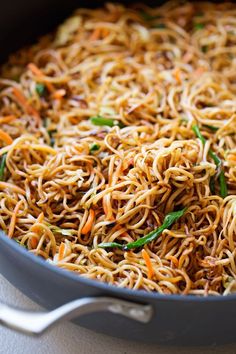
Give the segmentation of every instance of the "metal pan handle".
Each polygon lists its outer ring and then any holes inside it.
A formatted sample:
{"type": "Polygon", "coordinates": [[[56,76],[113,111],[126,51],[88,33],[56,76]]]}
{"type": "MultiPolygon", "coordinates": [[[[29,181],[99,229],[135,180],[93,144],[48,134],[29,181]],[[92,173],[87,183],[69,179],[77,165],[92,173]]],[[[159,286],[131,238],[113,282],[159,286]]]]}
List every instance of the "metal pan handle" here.
{"type": "Polygon", "coordinates": [[[0,304],[0,324],[1,324],[17,331],[32,335],[40,335],[46,330],[54,325],[58,322],[65,319],[68,320],[78,317],[82,315],[102,311],[108,311],[114,314],[118,314],[142,323],[148,323],[151,319],[153,312],[151,305],[143,305],[109,297],[89,297],[75,300],[61,306],[56,309],[49,312],[40,312],[36,313],[34,312],[24,311],[10,307],[4,304],[0,304]]]}

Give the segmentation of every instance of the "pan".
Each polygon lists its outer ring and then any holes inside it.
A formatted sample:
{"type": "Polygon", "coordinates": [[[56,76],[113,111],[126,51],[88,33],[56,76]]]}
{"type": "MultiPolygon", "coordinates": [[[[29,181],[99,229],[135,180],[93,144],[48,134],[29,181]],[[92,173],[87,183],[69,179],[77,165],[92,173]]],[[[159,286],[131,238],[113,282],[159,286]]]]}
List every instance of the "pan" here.
{"type": "MultiPolygon", "coordinates": [[[[236,295],[213,297],[203,297],[172,295],[164,295],[136,290],[123,289],[93,280],[87,279],[73,273],[56,267],[32,255],[13,241],[7,238],[4,233],[0,231],[0,271],[4,277],[27,296],[48,310],[41,313],[23,311],[10,307],[5,304],[0,304],[0,323],[14,329],[28,334],[39,335],[60,320],[65,319],[72,319],[75,323],[98,332],[121,338],[138,341],[172,345],[210,345],[234,342],[236,337],[235,333],[234,322],[236,315],[236,295]]],[[[10,52],[25,44],[30,42],[37,36],[50,30],[73,10],[73,8],[88,5],[81,1],[68,0],[61,4],[53,0],[41,0],[27,1],[13,0],[9,2],[0,2],[0,27],[1,61],[5,59],[10,52]]],[[[92,1],[89,6],[101,5],[102,1],[92,1]]]]}

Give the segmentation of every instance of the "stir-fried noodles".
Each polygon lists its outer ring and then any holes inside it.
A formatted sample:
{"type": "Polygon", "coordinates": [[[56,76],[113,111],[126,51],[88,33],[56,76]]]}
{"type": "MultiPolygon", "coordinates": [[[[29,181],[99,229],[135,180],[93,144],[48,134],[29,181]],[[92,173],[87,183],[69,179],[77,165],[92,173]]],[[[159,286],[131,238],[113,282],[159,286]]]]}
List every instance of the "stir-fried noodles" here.
{"type": "Polygon", "coordinates": [[[13,239],[33,253],[62,268],[76,272],[82,276],[110,283],[118,286],[169,294],[226,295],[236,290],[236,5],[229,3],[218,4],[206,3],[184,3],[169,2],[161,7],[149,8],[144,5],[134,5],[130,8],[111,3],[100,9],[80,9],[53,33],[43,38],[36,44],[13,55],[2,68],[0,89],[0,227],[13,239]]]}

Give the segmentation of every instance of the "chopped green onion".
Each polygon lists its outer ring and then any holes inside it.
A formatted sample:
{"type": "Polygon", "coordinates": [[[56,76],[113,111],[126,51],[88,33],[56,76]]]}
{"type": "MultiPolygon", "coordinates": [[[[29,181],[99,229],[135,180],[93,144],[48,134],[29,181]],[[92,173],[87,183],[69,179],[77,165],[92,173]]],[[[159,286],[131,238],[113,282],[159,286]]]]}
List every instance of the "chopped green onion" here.
{"type": "Polygon", "coordinates": [[[140,247],[153,241],[166,229],[169,229],[172,225],[175,222],[181,217],[183,216],[187,209],[188,208],[184,208],[184,209],[167,214],[165,217],[162,225],[156,229],[147,234],[146,236],[142,237],[135,241],[127,244],[126,245],[117,243],[116,242],[106,243],[101,243],[97,246],[100,248],[119,248],[125,251],[140,247]]]}
{"type": "Polygon", "coordinates": [[[157,23],[159,24],[155,24],[151,27],[153,28],[162,29],[166,28],[165,24],[161,23],[157,23]]]}
{"type": "Polygon", "coordinates": [[[201,47],[202,52],[205,53],[208,51],[208,47],[209,46],[205,45],[201,47]]]}
{"type": "Polygon", "coordinates": [[[6,161],[7,153],[6,153],[2,155],[0,161],[0,181],[3,181],[4,179],[4,173],[6,165],[6,161]]]}
{"type": "Polygon", "coordinates": [[[162,16],[156,15],[151,15],[145,11],[140,11],[140,14],[142,18],[146,21],[152,21],[161,17],[162,16]]]}
{"type": "Polygon", "coordinates": [[[124,126],[124,124],[113,119],[109,118],[105,118],[99,115],[90,118],[91,123],[98,126],[107,126],[112,127],[117,125],[121,128],[125,127],[124,126]]]}
{"type": "Polygon", "coordinates": [[[214,195],[215,193],[215,178],[212,176],[210,179],[209,185],[211,193],[214,195]]]}
{"type": "MultiPolygon", "coordinates": [[[[227,189],[227,185],[224,173],[221,167],[222,163],[219,157],[218,157],[210,148],[208,153],[213,160],[218,168],[220,168],[219,180],[220,188],[220,194],[222,198],[225,198],[227,195],[228,194],[227,189]]],[[[205,145],[206,141],[206,140],[201,133],[198,126],[196,125],[195,124],[192,128],[192,129],[197,137],[201,140],[202,144],[205,145]]]]}
{"type": "Polygon", "coordinates": [[[223,173],[222,169],[219,175],[220,192],[221,197],[224,198],[228,195],[227,186],[227,184],[225,178],[224,171],[223,173]]]}
{"type": "Polygon", "coordinates": [[[192,128],[192,129],[195,134],[201,141],[204,146],[206,142],[206,141],[202,134],[201,133],[198,126],[196,125],[195,124],[192,128]]]}
{"type": "Polygon", "coordinates": [[[55,143],[55,141],[54,134],[58,131],[56,130],[48,130],[48,132],[50,139],[50,146],[53,147],[55,143]]]}
{"type": "Polygon", "coordinates": [[[213,131],[214,132],[218,131],[219,128],[214,126],[208,125],[203,125],[203,127],[205,127],[213,131]]]}
{"type": "Polygon", "coordinates": [[[25,248],[26,248],[28,247],[24,244],[20,244],[22,243],[16,238],[14,238],[12,239],[16,242],[21,246],[25,248]]]}
{"type": "Polygon", "coordinates": [[[90,152],[98,151],[100,149],[100,145],[96,143],[92,143],[94,144],[91,144],[90,148],[90,152]]]}
{"type": "Polygon", "coordinates": [[[72,236],[72,231],[74,230],[68,229],[63,229],[59,227],[52,225],[48,223],[47,225],[49,226],[50,230],[54,233],[59,233],[64,236],[72,236]]]}
{"type": "Polygon", "coordinates": [[[196,30],[200,30],[204,28],[204,24],[200,23],[195,23],[194,26],[195,31],[196,30]]]}
{"type": "Polygon", "coordinates": [[[46,90],[46,89],[45,85],[41,83],[37,83],[36,86],[36,91],[40,97],[44,95],[46,90]]]}
{"type": "Polygon", "coordinates": [[[119,248],[123,250],[124,249],[124,245],[116,242],[108,242],[106,243],[101,243],[97,246],[100,248],[119,248]]]}

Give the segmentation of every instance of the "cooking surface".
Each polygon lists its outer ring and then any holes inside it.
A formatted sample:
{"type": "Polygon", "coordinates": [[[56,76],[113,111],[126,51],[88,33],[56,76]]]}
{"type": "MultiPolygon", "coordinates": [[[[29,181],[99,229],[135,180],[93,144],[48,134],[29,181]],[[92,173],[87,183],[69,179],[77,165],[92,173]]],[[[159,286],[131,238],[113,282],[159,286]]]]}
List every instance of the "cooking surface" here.
{"type": "MultiPolygon", "coordinates": [[[[153,346],[138,344],[112,338],[107,336],[101,335],[77,326],[71,323],[65,322],[59,325],[41,338],[33,338],[18,334],[8,329],[0,327],[0,354],[29,354],[33,353],[38,354],[42,354],[46,353],[51,354],[73,354],[77,353],[82,354],[86,354],[90,353],[99,354],[109,353],[114,354],[164,354],[187,354],[191,352],[193,354],[219,354],[223,353],[232,354],[236,354],[236,345],[231,345],[219,347],[199,348],[200,349],[192,348],[171,348],[151,345],[153,346]]],[[[40,307],[28,299],[12,286],[0,275],[0,298],[4,300],[9,304],[22,308],[34,310],[40,310],[40,307]]]]}

